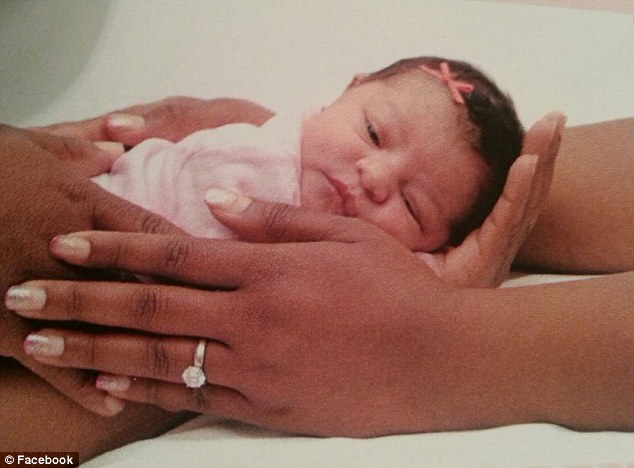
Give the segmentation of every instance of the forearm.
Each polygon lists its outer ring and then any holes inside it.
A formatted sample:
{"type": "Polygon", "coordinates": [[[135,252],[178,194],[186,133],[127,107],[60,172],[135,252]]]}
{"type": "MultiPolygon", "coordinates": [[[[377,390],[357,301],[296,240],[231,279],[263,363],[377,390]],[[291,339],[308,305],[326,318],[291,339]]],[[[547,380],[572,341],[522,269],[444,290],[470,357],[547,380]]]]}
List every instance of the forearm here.
{"type": "Polygon", "coordinates": [[[467,383],[473,383],[473,390],[466,386],[466,391],[482,392],[485,405],[474,404],[483,414],[483,423],[528,422],[551,422],[582,430],[634,430],[634,273],[624,273],[594,279],[514,289],[477,291],[485,311],[471,314],[463,328],[469,330],[466,350],[471,347],[467,383]],[[500,421],[487,421],[496,417],[500,421]]]}
{"type": "Polygon", "coordinates": [[[565,130],[550,192],[538,222],[519,254],[517,260],[520,266],[553,271],[580,272],[614,272],[634,269],[634,164],[634,118],[575,127],[565,130]]]}

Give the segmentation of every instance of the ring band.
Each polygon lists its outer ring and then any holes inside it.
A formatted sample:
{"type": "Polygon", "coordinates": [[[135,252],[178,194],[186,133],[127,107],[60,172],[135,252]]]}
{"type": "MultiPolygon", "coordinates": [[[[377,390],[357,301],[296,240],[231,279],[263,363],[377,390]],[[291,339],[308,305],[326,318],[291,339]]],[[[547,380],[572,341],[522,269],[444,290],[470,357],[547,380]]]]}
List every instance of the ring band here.
{"type": "Polygon", "coordinates": [[[193,365],[186,368],[182,374],[182,378],[185,384],[189,388],[200,388],[205,384],[207,379],[202,367],[203,367],[207,340],[202,338],[199,341],[195,351],[193,365]]]}

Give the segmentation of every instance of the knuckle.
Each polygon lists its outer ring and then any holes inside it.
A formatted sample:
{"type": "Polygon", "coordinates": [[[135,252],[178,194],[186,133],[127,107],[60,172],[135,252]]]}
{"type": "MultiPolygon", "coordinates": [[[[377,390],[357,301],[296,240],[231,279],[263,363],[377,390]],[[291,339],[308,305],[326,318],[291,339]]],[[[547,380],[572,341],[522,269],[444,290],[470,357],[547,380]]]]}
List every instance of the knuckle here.
{"type": "Polygon", "coordinates": [[[163,100],[161,103],[160,111],[163,119],[168,122],[179,122],[182,118],[183,114],[183,110],[181,104],[182,99],[177,96],[173,97],[169,97],[163,100]]]}
{"type": "Polygon", "coordinates": [[[267,232],[270,232],[273,238],[278,241],[285,239],[294,216],[294,210],[290,206],[282,204],[277,204],[273,205],[268,205],[265,209],[265,214],[264,221],[267,232]]]}
{"type": "Polygon", "coordinates": [[[162,341],[153,338],[146,341],[144,355],[144,362],[145,368],[149,370],[154,377],[167,377],[170,370],[170,364],[167,349],[162,341]]]}
{"type": "Polygon", "coordinates": [[[132,316],[137,325],[144,327],[152,325],[162,316],[164,316],[167,309],[167,297],[161,293],[159,289],[154,288],[150,286],[141,287],[133,294],[130,306],[132,316]]]}
{"type": "Polygon", "coordinates": [[[66,137],[61,137],[58,139],[60,148],[59,148],[62,153],[66,155],[70,158],[74,158],[78,156],[80,152],[79,150],[80,146],[76,140],[66,137]]]}
{"type": "Polygon", "coordinates": [[[97,358],[98,348],[96,339],[93,338],[88,340],[87,344],[86,353],[86,358],[88,361],[89,365],[93,365],[97,363],[97,358]]]}
{"type": "Polygon", "coordinates": [[[187,406],[192,410],[198,413],[206,414],[210,412],[210,406],[207,398],[206,397],[206,392],[201,388],[194,388],[189,392],[187,392],[187,406]]]}
{"type": "Polygon", "coordinates": [[[85,300],[83,295],[80,289],[76,287],[70,287],[66,295],[66,299],[64,305],[65,316],[69,319],[74,320],[80,320],[83,314],[85,300]]]}
{"type": "MultiPolygon", "coordinates": [[[[118,241],[112,244],[112,248],[109,252],[108,258],[106,260],[106,265],[117,266],[121,265],[123,259],[126,258],[124,245],[118,241]]],[[[93,254],[94,247],[91,247],[91,256],[95,254],[93,254]]]]}
{"type": "Polygon", "coordinates": [[[65,196],[65,198],[74,203],[81,203],[91,199],[91,187],[84,179],[72,178],[61,183],[60,188],[61,193],[65,196]]]}
{"type": "Polygon", "coordinates": [[[90,407],[94,397],[99,395],[94,386],[94,378],[89,372],[73,371],[69,371],[66,369],[56,368],[54,369],[48,368],[42,375],[44,379],[79,403],[86,407],[90,407]]]}
{"type": "Polygon", "coordinates": [[[78,395],[84,399],[85,399],[96,394],[95,389],[94,380],[93,376],[88,373],[82,372],[78,373],[74,381],[74,387],[78,395]]]}
{"type": "Polygon", "coordinates": [[[144,390],[145,396],[144,400],[148,403],[159,405],[160,407],[164,407],[165,402],[160,401],[159,398],[160,394],[159,389],[160,382],[156,380],[147,380],[144,386],[144,390]]]}
{"type": "Polygon", "coordinates": [[[165,249],[164,266],[167,272],[174,273],[179,273],[183,268],[190,254],[192,246],[191,241],[185,238],[175,238],[168,241],[165,249]]]}
{"type": "Polygon", "coordinates": [[[160,217],[147,213],[141,213],[140,228],[141,232],[151,234],[157,234],[163,232],[164,228],[164,221],[160,217]]]}

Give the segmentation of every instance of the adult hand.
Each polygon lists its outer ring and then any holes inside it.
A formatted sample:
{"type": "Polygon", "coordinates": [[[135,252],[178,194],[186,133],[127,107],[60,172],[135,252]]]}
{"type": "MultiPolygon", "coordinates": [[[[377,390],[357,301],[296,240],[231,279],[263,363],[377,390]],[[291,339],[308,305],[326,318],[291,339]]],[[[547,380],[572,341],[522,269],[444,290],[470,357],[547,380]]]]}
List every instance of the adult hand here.
{"type": "MultiPolygon", "coordinates": [[[[103,191],[86,179],[85,175],[109,157],[107,153],[86,142],[68,137],[59,137],[39,131],[26,131],[0,125],[0,172],[5,180],[0,186],[0,293],[4,294],[10,285],[32,278],[96,278],[95,274],[69,266],[53,259],[48,252],[49,239],[58,234],[80,229],[112,229],[124,231],[179,233],[179,231],[161,219],[103,191]],[[96,166],[85,161],[97,161],[96,166]]],[[[70,370],[54,369],[43,366],[24,353],[22,345],[25,337],[38,325],[8,312],[3,306],[0,310],[0,356],[13,357],[59,389],[86,407],[102,414],[112,414],[122,408],[115,399],[104,399],[104,394],[94,390],[94,376],[70,370]]]]}
{"type": "Polygon", "coordinates": [[[429,407],[439,396],[436,388],[442,369],[431,375],[429,367],[456,343],[451,324],[458,293],[439,280],[418,258],[390,236],[361,220],[309,213],[286,206],[264,204],[227,196],[224,209],[215,207],[214,214],[250,242],[219,241],[181,237],[92,232],[71,235],[73,250],[65,250],[69,237],[52,241],[52,253],[78,265],[122,270],[196,285],[195,290],[175,285],[40,281],[23,284],[15,291],[34,300],[20,304],[19,313],[36,318],[78,321],[137,330],[144,334],[94,334],[72,330],[45,329],[27,338],[26,347],[41,362],[58,366],[79,367],[115,373],[98,379],[99,387],[121,398],[154,404],[169,409],[188,409],[286,430],[324,434],[368,435],[401,431],[413,431],[442,425],[441,413],[424,414],[418,406],[429,407]],[[208,339],[204,367],[209,383],[199,389],[186,388],[180,375],[192,362],[199,336],[208,339]],[[429,315],[420,316],[428,306],[429,315]]]}
{"type": "Polygon", "coordinates": [[[273,112],[253,102],[242,99],[229,98],[203,99],[178,96],[168,98],[152,103],[132,106],[103,116],[79,122],[72,122],[50,125],[40,129],[63,136],[70,136],[95,142],[100,141],[118,142],[128,146],[133,146],[146,139],[156,137],[176,142],[196,131],[206,128],[214,128],[233,123],[249,123],[253,125],[260,126],[273,116],[273,112]]]}
{"type": "Polygon", "coordinates": [[[508,276],[512,264],[519,250],[536,222],[547,195],[553,175],[555,160],[560,144],[565,118],[562,114],[553,112],[541,119],[527,132],[521,155],[511,167],[502,195],[481,227],[471,232],[459,246],[437,253],[418,253],[419,257],[441,278],[451,284],[468,287],[498,287],[508,276]]]}

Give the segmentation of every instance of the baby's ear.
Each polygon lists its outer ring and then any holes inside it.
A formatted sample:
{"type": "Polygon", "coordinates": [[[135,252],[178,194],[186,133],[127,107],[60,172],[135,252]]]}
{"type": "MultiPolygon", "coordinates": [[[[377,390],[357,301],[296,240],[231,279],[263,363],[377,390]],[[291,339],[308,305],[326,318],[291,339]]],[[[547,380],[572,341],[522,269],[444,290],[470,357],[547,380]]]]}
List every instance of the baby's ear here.
{"type": "Polygon", "coordinates": [[[370,75],[366,73],[358,73],[360,74],[355,74],[352,79],[348,85],[346,89],[348,89],[354,87],[363,82],[366,77],[370,75]]]}

